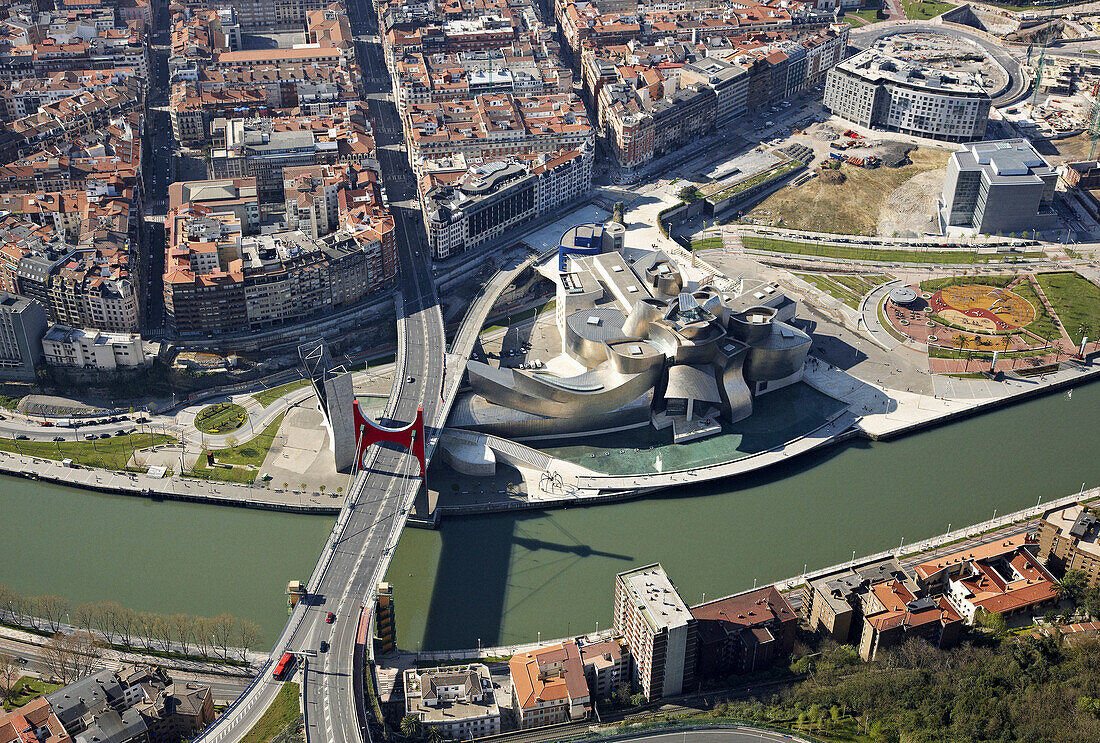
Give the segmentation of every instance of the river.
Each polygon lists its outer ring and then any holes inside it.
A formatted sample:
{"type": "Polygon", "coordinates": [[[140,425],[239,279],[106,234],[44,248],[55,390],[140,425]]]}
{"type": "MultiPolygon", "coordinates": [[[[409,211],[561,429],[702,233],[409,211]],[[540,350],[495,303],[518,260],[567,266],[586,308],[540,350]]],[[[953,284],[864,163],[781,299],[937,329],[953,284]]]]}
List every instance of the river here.
{"type": "MultiPolygon", "coordinates": [[[[388,578],[394,585],[400,646],[405,648],[442,649],[517,642],[609,625],[615,573],[648,562],[661,561],[689,603],[717,597],[814,568],[911,541],[1002,513],[1100,483],[1100,459],[1096,454],[1096,422],[1100,409],[1100,381],[1074,390],[1050,395],[889,442],[875,443],[856,439],[752,476],[609,506],[445,520],[438,532],[408,529],[402,537],[388,578]]],[[[271,642],[285,621],[284,589],[288,578],[307,578],[330,527],[331,518],[109,496],[11,478],[0,478],[0,582],[25,593],[57,593],[74,602],[111,598],[136,609],[211,615],[224,611],[258,621],[271,642]]]]}

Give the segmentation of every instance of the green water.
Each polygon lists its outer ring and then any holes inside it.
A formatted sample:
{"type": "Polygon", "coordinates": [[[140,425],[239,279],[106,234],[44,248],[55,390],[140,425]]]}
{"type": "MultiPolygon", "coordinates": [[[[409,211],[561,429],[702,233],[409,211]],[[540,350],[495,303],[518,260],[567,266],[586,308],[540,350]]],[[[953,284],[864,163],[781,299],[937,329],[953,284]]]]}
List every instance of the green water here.
{"type": "Polygon", "coordinates": [[[686,489],[616,505],[446,520],[438,532],[405,530],[388,577],[394,585],[400,646],[407,648],[439,649],[534,640],[537,632],[552,637],[609,626],[615,573],[634,566],[661,561],[688,602],[725,595],[762,583],[847,560],[854,551],[865,554],[925,538],[962,525],[1035,504],[1037,497],[1054,498],[1100,483],[1100,459],[1097,455],[1096,419],[1100,411],[1100,382],[1073,390],[1072,397],[1058,393],[889,442],[857,440],[805,456],[753,476],[686,489]]]}
{"type": "Polygon", "coordinates": [[[844,408],[844,404],[800,382],[754,400],[753,415],[734,424],[722,423],[722,433],[685,444],[675,444],[671,427],[658,432],[650,426],[595,436],[567,439],[562,442],[542,442],[532,445],[552,456],[574,462],[599,472],[616,475],[626,475],[685,469],[739,459],[780,445],[801,436],[818,427],[832,414],[844,408]]]}
{"type": "Polygon", "coordinates": [[[136,610],[214,616],[224,611],[260,623],[267,644],[273,644],[286,619],[285,590],[288,579],[307,579],[332,526],[333,518],[117,496],[71,489],[18,478],[0,477],[0,583],[26,595],[50,593],[66,597],[74,605],[87,601],[114,600],[136,610]]]}
{"type": "MultiPolygon", "coordinates": [[[[957,526],[1034,504],[1037,496],[1056,497],[1100,482],[1095,422],[1100,410],[1100,382],[1066,393],[1059,393],[890,442],[852,441],[752,476],[616,505],[447,520],[438,532],[409,529],[403,534],[389,578],[395,585],[400,643],[408,649],[462,647],[555,636],[609,625],[614,573],[646,562],[661,561],[690,602],[752,587],[754,577],[762,583],[851,558],[852,550],[864,554],[945,531],[949,522],[957,526]]],[[[213,615],[225,611],[260,622],[270,642],[285,622],[284,588],[288,578],[307,578],[332,523],[328,518],[102,495],[18,479],[0,478],[0,581],[24,593],[56,593],[78,602],[111,598],[139,610],[213,615]]]]}

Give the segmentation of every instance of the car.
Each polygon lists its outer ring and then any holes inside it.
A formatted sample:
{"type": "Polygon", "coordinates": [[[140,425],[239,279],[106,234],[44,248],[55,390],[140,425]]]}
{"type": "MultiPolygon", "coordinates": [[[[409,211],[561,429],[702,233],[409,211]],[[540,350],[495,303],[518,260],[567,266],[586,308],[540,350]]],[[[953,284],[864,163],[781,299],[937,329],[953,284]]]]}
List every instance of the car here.
{"type": "Polygon", "coordinates": [[[328,651],[329,647],[329,642],[322,640],[319,647],[319,652],[324,653],[328,651]]]}
{"type": "Polygon", "coordinates": [[[58,436],[53,438],[54,443],[55,442],[63,442],[65,439],[62,437],[58,436]]]}
{"type": "Polygon", "coordinates": [[[328,612],[326,618],[326,623],[331,624],[335,621],[336,617],[335,612],[328,612]]]}
{"type": "Polygon", "coordinates": [[[407,376],[406,381],[406,382],[411,384],[415,382],[415,377],[410,375],[411,376],[407,376]]]}
{"type": "Polygon", "coordinates": [[[18,440],[22,440],[27,441],[25,440],[30,440],[29,436],[21,434],[16,437],[18,440]]]}
{"type": "Polygon", "coordinates": [[[97,438],[95,434],[87,434],[83,437],[87,440],[92,441],[90,440],[94,440],[97,438]]]}
{"type": "Polygon", "coordinates": [[[39,423],[43,427],[51,427],[55,424],[49,421],[44,420],[39,423]]]}
{"type": "Polygon", "coordinates": [[[111,434],[106,432],[104,433],[99,434],[99,438],[102,439],[106,439],[111,437],[111,434]]]}
{"type": "Polygon", "coordinates": [[[114,436],[118,437],[126,435],[126,431],[121,429],[114,432],[114,436]]]}

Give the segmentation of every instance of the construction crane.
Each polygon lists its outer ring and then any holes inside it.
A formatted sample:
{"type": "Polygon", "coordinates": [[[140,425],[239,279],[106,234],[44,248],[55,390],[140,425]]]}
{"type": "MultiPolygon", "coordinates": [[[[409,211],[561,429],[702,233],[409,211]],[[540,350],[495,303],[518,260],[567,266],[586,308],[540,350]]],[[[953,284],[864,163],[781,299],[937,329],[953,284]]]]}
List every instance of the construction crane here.
{"type": "MultiPolygon", "coordinates": [[[[1053,3],[1048,11],[1047,22],[1047,26],[1043,40],[1040,47],[1040,51],[1038,61],[1036,67],[1035,84],[1035,88],[1031,103],[1032,111],[1036,108],[1045,68],[1047,49],[1053,35],[1053,12],[1054,8],[1053,3]]],[[[1029,46],[1028,57],[1030,63],[1031,49],[1029,46]]]]}
{"type": "Polygon", "coordinates": [[[1100,80],[1093,83],[1092,91],[1093,103],[1089,118],[1089,134],[1091,141],[1089,160],[1093,160],[1095,155],[1098,138],[1100,138],[1100,80]]]}

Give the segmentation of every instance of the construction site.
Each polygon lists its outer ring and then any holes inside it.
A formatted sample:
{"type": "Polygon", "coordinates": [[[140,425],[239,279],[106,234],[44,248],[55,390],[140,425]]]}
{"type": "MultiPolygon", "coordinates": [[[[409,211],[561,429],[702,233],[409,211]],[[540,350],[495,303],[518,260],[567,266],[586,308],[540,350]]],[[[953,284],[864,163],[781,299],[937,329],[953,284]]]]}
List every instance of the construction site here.
{"type": "Polygon", "coordinates": [[[988,56],[982,48],[968,40],[937,33],[906,33],[887,36],[875,42],[874,48],[891,57],[914,63],[919,67],[947,73],[953,77],[969,80],[982,87],[993,96],[1010,82],[1004,69],[988,56]]]}

